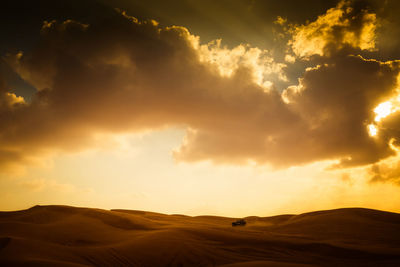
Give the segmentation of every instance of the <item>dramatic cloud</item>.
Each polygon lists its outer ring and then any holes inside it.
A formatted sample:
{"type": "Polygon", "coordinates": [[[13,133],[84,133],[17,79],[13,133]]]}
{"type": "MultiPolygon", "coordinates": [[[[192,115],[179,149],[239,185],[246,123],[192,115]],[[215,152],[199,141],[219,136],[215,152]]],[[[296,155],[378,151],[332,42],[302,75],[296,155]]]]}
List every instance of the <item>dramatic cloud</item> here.
{"type": "Polygon", "coordinates": [[[204,45],[198,45],[199,41],[197,37],[195,47],[198,50],[201,62],[206,62],[214,65],[222,76],[230,76],[241,67],[249,68],[252,72],[254,82],[259,85],[267,88],[271,87],[273,81],[279,80],[286,81],[287,79],[283,72],[283,68],[287,66],[282,63],[276,63],[268,51],[246,45],[240,45],[232,49],[221,46],[221,40],[216,40],[204,45]]]}
{"type": "Polygon", "coordinates": [[[236,129],[245,132],[261,131],[257,129],[268,129],[272,132],[282,128],[287,118],[294,117],[285,107],[278,92],[270,91],[255,82],[258,78],[258,72],[276,64],[269,58],[265,58],[265,51],[240,46],[233,55],[228,55],[232,65],[228,78],[216,71],[221,65],[213,62],[212,57],[219,54],[220,47],[207,48],[198,44],[198,40],[182,27],[159,28],[154,21],[141,22],[122,13],[116,12],[113,18],[94,25],[84,25],[74,21],[56,22],[45,22],[42,31],[42,41],[32,52],[24,54],[20,53],[6,59],[21,76],[39,90],[29,105],[24,105],[13,111],[5,109],[2,123],[1,147],[3,151],[11,151],[19,156],[56,149],[78,149],[93,143],[93,134],[100,132],[118,132],[135,131],[172,125],[189,125],[196,129],[216,129],[221,132],[233,134],[236,129]],[[264,119],[269,119],[269,125],[260,125],[264,119]],[[274,112],[279,112],[282,118],[274,118],[274,112]]]}
{"type": "Polygon", "coordinates": [[[289,43],[293,51],[297,56],[305,58],[314,55],[326,56],[333,50],[339,50],[347,46],[364,50],[375,50],[375,43],[377,23],[376,15],[365,10],[358,10],[353,8],[350,1],[341,1],[335,8],[331,8],[323,15],[319,16],[316,21],[303,25],[295,25],[289,30],[293,36],[289,43]]]}
{"type": "MultiPolygon", "coordinates": [[[[329,159],[339,160],[338,167],[369,164],[394,155],[398,131],[383,131],[390,116],[376,120],[376,107],[398,95],[399,61],[383,62],[358,56],[357,51],[375,49],[376,14],[351,8],[349,3],[343,2],[313,22],[295,27],[290,47],[299,59],[319,55],[313,67],[306,69],[296,84],[281,92],[274,88],[274,82],[287,80],[285,70],[292,58],[285,63],[277,62],[269,51],[244,45],[230,49],[221,45],[220,41],[203,44],[184,27],[161,27],[154,21],[140,21],[119,11],[104,20],[89,25],[71,20],[45,22],[41,31],[41,40],[33,50],[6,56],[6,60],[21,77],[37,89],[32,101],[27,103],[3,85],[0,92],[0,161],[3,165],[18,162],[32,161],[37,156],[55,151],[68,151],[84,149],[97,143],[95,135],[99,133],[126,133],[178,125],[187,128],[187,134],[181,146],[174,151],[174,157],[181,161],[209,160],[226,163],[242,163],[255,162],[279,167],[296,165],[329,159]],[[367,130],[372,127],[377,129],[374,137],[367,130]]],[[[393,122],[390,128],[399,129],[399,123],[393,122]]]]}
{"type": "Polygon", "coordinates": [[[284,98],[296,113],[300,114],[308,126],[304,138],[310,140],[309,149],[317,151],[317,157],[323,157],[324,153],[336,153],[336,158],[341,158],[341,165],[357,165],[371,163],[395,153],[388,143],[390,137],[382,135],[371,138],[367,130],[367,123],[373,121],[374,115],[373,110],[380,102],[396,93],[397,85],[397,78],[399,71],[399,62],[390,62],[384,63],[373,60],[367,60],[359,56],[335,57],[334,62],[327,63],[308,70],[300,80],[299,85],[290,87],[282,93],[284,98]]]}

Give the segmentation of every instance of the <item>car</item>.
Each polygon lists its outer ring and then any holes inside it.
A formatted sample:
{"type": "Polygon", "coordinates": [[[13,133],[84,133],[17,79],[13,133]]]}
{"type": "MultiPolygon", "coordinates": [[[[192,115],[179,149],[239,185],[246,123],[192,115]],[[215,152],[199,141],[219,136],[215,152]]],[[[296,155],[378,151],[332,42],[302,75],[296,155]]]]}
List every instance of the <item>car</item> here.
{"type": "Polygon", "coordinates": [[[232,222],[232,226],[244,226],[246,225],[246,221],[244,219],[240,219],[234,222],[232,222]]]}

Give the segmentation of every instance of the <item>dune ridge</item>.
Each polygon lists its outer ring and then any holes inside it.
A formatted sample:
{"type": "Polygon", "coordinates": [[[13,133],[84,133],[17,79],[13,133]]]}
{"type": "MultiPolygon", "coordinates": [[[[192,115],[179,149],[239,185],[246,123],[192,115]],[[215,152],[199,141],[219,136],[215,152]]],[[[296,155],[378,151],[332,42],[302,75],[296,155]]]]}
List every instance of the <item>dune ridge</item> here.
{"type": "Polygon", "coordinates": [[[357,208],[348,208],[313,212],[296,215],[281,215],[269,217],[246,216],[247,225],[243,227],[232,227],[230,223],[237,218],[210,216],[201,216],[169,215],[153,212],[117,209],[109,210],[63,206],[36,206],[26,210],[7,212],[0,212],[0,266],[7,266],[233,266],[400,266],[400,214],[369,209],[357,208]]]}

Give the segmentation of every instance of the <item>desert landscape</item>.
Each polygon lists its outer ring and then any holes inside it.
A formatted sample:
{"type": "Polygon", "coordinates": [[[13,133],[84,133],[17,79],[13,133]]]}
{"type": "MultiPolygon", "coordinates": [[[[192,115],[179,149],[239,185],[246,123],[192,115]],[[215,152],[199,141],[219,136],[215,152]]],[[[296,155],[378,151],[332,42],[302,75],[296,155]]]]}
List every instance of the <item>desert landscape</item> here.
{"type": "Polygon", "coordinates": [[[230,224],[237,218],[206,216],[167,215],[153,212],[129,210],[108,210],[62,206],[36,206],[26,210],[0,213],[0,266],[7,266],[240,266],[400,266],[400,214],[367,209],[353,208],[320,211],[295,215],[283,215],[268,217],[245,217],[247,225],[234,227],[230,224]]]}
{"type": "Polygon", "coordinates": [[[127,266],[150,267],[177,266],[221,266],[230,267],[287,266],[291,267],[320,266],[350,267],[357,266],[400,267],[400,0],[392,0],[61,0],[1,0],[0,12],[0,266],[76,266],[127,266]]]}

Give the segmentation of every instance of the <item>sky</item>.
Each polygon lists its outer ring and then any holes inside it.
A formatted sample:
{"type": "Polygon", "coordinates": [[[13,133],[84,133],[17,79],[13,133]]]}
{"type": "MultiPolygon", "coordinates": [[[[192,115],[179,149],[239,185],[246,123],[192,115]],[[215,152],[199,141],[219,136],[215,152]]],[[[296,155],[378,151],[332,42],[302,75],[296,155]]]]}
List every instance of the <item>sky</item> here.
{"type": "Polygon", "coordinates": [[[263,216],[347,207],[361,207],[400,212],[400,49],[400,20],[397,15],[400,8],[399,1],[321,1],[268,1],[254,0],[212,1],[60,0],[6,1],[0,12],[0,139],[0,210],[19,210],[37,205],[56,204],[80,206],[145,210],[173,214],[201,215],[205,214],[238,217],[253,215],[263,216]]]}

